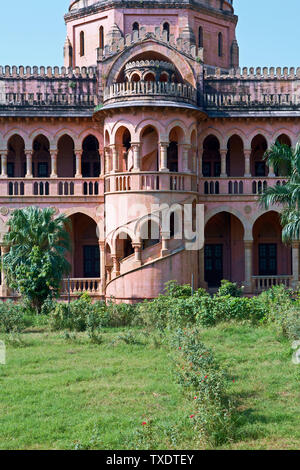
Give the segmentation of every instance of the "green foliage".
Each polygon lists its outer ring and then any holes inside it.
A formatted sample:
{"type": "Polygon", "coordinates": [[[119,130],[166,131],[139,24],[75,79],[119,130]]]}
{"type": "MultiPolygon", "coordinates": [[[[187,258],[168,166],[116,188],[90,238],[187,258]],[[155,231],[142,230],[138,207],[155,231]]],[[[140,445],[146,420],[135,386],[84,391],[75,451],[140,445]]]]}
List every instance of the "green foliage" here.
{"type": "Polygon", "coordinates": [[[186,298],[191,296],[192,294],[192,289],[190,285],[179,285],[176,281],[172,280],[174,281],[170,281],[165,284],[165,289],[164,289],[166,297],[177,298],[186,298]]]}
{"type": "Polygon", "coordinates": [[[63,275],[68,273],[70,267],[65,257],[70,248],[70,237],[66,227],[68,220],[63,214],[54,218],[55,210],[48,208],[42,210],[36,207],[27,207],[29,208],[15,210],[8,223],[9,231],[5,237],[5,243],[10,247],[10,251],[2,259],[3,268],[6,274],[8,285],[19,293],[30,302],[31,306],[40,313],[43,304],[47,298],[52,298],[58,295],[63,275]]]}
{"type": "Polygon", "coordinates": [[[283,335],[292,340],[300,340],[300,305],[299,298],[293,299],[293,292],[283,286],[274,286],[273,288],[263,293],[258,297],[257,301],[263,305],[265,312],[265,321],[272,323],[275,323],[283,335]]]}
{"type": "Polygon", "coordinates": [[[132,325],[136,315],[136,305],[132,304],[122,303],[118,304],[110,300],[107,305],[105,315],[103,318],[102,326],[113,327],[124,326],[128,326],[132,325]]]}
{"type": "Polygon", "coordinates": [[[219,322],[235,320],[236,321],[249,321],[255,323],[265,318],[266,310],[263,304],[256,298],[246,298],[232,297],[229,295],[220,297],[219,294],[212,297],[202,297],[199,302],[199,307],[197,317],[197,324],[206,327],[213,326],[219,322]]]}
{"type": "Polygon", "coordinates": [[[0,303],[0,332],[7,333],[19,333],[23,331],[27,327],[28,323],[26,322],[26,318],[24,314],[22,306],[13,302],[9,300],[8,301],[0,303]]]}
{"type": "Polygon", "coordinates": [[[222,280],[221,283],[221,285],[218,291],[218,295],[222,297],[225,296],[229,295],[233,297],[241,297],[243,293],[243,289],[237,286],[239,285],[236,284],[226,280],[222,280]]]}
{"type": "Polygon", "coordinates": [[[228,394],[229,377],[225,371],[221,369],[212,352],[200,339],[200,334],[197,329],[189,330],[178,329],[172,343],[175,347],[177,352],[175,358],[176,370],[175,374],[178,382],[192,395],[194,403],[195,412],[190,416],[195,429],[208,445],[215,447],[221,445],[229,440],[233,436],[235,428],[235,409],[233,404],[230,400],[228,394]]]}
{"type": "Polygon", "coordinates": [[[283,241],[287,242],[300,239],[300,151],[300,141],[297,144],[294,150],[287,145],[276,142],[266,153],[265,156],[268,160],[268,164],[274,167],[274,170],[280,172],[283,167],[285,171],[288,180],[285,185],[277,185],[265,189],[260,199],[261,205],[268,209],[271,206],[276,204],[282,206],[281,222],[283,226],[282,236],[283,241]]]}

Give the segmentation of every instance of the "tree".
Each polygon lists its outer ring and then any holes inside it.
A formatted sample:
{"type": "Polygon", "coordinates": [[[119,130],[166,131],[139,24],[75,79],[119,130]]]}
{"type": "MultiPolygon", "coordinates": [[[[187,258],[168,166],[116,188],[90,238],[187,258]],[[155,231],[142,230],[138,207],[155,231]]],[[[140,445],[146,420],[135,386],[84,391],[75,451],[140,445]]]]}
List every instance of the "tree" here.
{"type": "Polygon", "coordinates": [[[69,233],[67,229],[69,221],[65,215],[60,215],[54,219],[55,210],[50,208],[42,209],[35,207],[15,210],[8,223],[9,231],[6,235],[4,241],[10,248],[9,252],[3,256],[2,263],[8,285],[29,300],[31,306],[39,312],[46,298],[58,296],[63,276],[70,272],[70,266],[65,257],[71,246],[69,233]]]}
{"type": "Polygon", "coordinates": [[[265,154],[269,165],[273,166],[275,171],[279,172],[283,167],[288,178],[286,184],[266,188],[260,198],[261,203],[267,210],[273,204],[282,206],[281,215],[281,222],[283,227],[282,238],[284,242],[289,242],[300,239],[300,141],[297,144],[294,150],[287,145],[276,142],[265,154]]]}

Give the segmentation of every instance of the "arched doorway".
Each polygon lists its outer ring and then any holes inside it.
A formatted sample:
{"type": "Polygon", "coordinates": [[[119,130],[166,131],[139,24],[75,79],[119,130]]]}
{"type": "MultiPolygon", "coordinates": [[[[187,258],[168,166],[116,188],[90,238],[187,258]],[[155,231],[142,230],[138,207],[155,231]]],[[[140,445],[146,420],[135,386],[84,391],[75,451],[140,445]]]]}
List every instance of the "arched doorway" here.
{"type": "Polygon", "coordinates": [[[74,149],[74,142],[72,138],[68,135],[63,135],[58,141],[58,146],[57,169],[57,173],[59,177],[74,177],[75,175],[76,167],[74,149]]]}
{"type": "Polygon", "coordinates": [[[84,139],[83,143],[82,166],[82,176],[85,178],[98,178],[100,174],[100,160],[99,147],[99,143],[96,137],[91,134],[84,139]]]}
{"type": "Polygon", "coordinates": [[[204,250],[205,280],[210,288],[215,288],[220,286],[222,279],[226,279],[232,282],[242,282],[244,279],[245,268],[244,253],[244,229],[240,220],[235,216],[227,212],[222,212],[217,214],[208,221],[205,228],[205,246],[204,250]]]}
{"type": "Polygon", "coordinates": [[[142,171],[158,171],[159,165],[158,158],[159,160],[158,143],[159,138],[156,130],[153,126],[148,126],[141,132],[141,165],[142,171]]]}
{"type": "Polygon", "coordinates": [[[34,139],[33,144],[32,170],[33,176],[37,178],[49,178],[50,174],[51,163],[51,159],[49,149],[50,147],[48,138],[43,135],[39,135],[34,139]]]}
{"type": "Polygon", "coordinates": [[[116,253],[119,260],[120,261],[121,261],[135,253],[134,252],[134,249],[132,245],[132,240],[130,236],[126,233],[123,233],[119,234],[116,240],[116,253]]]}
{"type": "Polygon", "coordinates": [[[92,218],[82,213],[77,213],[71,216],[70,215],[71,225],[72,252],[71,256],[72,276],[74,278],[100,278],[100,256],[98,239],[97,234],[97,224],[92,218]]]}
{"type": "Polygon", "coordinates": [[[261,135],[258,135],[253,138],[251,145],[252,152],[251,153],[251,172],[252,176],[263,178],[268,175],[268,169],[266,161],[264,158],[264,155],[268,147],[265,137],[261,135]]]}
{"type": "Polygon", "coordinates": [[[245,170],[245,165],[244,158],[241,157],[244,155],[244,148],[242,139],[238,135],[234,135],[229,139],[227,147],[228,148],[227,157],[227,175],[231,177],[240,177],[244,176],[245,170]]]}
{"type": "Polygon", "coordinates": [[[219,141],[216,136],[210,135],[204,140],[203,147],[202,171],[204,177],[220,177],[221,171],[221,166],[220,145],[219,141]]]}
{"type": "Polygon", "coordinates": [[[25,177],[26,171],[26,159],[24,150],[25,146],[24,141],[22,137],[18,135],[15,135],[9,138],[7,149],[8,149],[7,166],[7,174],[9,178],[20,177],[25,177]]]}

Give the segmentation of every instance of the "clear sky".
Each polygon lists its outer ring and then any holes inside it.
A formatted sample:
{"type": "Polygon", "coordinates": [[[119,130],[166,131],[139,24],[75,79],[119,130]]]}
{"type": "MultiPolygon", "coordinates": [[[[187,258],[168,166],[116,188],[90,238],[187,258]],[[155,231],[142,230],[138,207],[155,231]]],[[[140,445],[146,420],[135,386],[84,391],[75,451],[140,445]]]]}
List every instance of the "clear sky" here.
{"type": "MultiPolygon", "coordinates": [[[[0,65],[63,65],[63,46],[65,38],[65,28],[63,18],[69,4],[69,0],[12,0],[8,1],[0,0],[1,4],[0,15],[0,65]]],[[[300,66],[300,37],[299,32],[300,0],[234,0],[235,10],[239,17],[237,36],[240,47],[240,66],[300,66]]]]}

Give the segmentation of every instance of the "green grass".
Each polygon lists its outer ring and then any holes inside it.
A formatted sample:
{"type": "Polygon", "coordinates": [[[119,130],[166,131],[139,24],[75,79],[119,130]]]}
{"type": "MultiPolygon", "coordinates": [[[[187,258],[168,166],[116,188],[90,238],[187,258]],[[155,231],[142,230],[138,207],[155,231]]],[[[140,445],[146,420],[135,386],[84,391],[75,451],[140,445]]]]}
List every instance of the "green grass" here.
{"type": "MultiPolygon", "coordinates": [[[[143,344],[127,344],[117,340],[120,330],[106,330],[103,336],[103,345],[92,345],[84,334],[78,335],[76,341],[66,341],[61,333],[33,332],[22,335],[23,347],[7,343],[7,365],[0,367],[0,449],[72,449],[76,448],[121,449],[131,448],[182,449],[202,448],[201,443],[195,434],[189,416],[193,410],[193,400],[186,399],[179,385],[175,384],[168,350],[163,347],[155,348],[149,339],[137,332],[143,344]],[[142,427],[141,422],[154,422],[152,427],[142,427]]],[[[228,324],[203,331],[203,341],[216,352],[217,357],[235,379],[231,386],[231,393],[238,401],[240,419],[236,439],[225,447],[236,449],[296,449],[300,447],[299,368],[291,363],[291,344],[279,336],[273,327],[257,327],[228,324]]]]}

